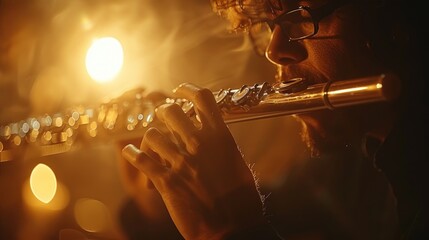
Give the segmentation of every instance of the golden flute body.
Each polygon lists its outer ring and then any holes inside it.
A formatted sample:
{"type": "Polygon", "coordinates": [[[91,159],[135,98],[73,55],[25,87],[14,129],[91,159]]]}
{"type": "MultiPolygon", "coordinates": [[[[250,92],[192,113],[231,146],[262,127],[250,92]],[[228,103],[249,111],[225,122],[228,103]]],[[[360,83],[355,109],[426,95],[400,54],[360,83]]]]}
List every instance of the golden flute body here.
{"type": "Polygon", "coordinates": [[[344,81],[340,81],[329,83],[324,83],[307,86],[304,86],[304,89],[289,93],[282,93],[281,90],[275,90],[262,96],[257,105],[244,108],[240,106],[232,108],[227,108],[223,110],[225,121],[229,123],[279,116],[296,114],[324,109],[331,109],[374,102],[389,101],[393,99],[399,95],[399,81],[395,76],[382,74],[380,75],[344,81]]]}
{"type": "MultiPolygon", "coordinates": [[[[142,90],[137,90],[106,103],[100,104],[93,108],[85,106],[78,106],[63,112],[28,118],[18,122],[8,124],[0,127],[0,162],[12,160],[23,155],[27,157],[42,156],[63,153],[80,144],[90,142],[97,142],[116,141],[141,137],[148,127],[157,124],[155,116],[156,105],[144,97],[142,90]]],[[[324,109],[331,109],[375,102],[390,101],[399,95],[399,81],[395,76],[387,74],[380,75],[356,79],[310,85],[306,83],[305,79],[293,79],[287,82],[272,84],[264,83],[251,86],[243,86],[239,89],[223,89],[213,93],[225,120],[227,124],[272,117],[296,114],[324,109]]],[[[165,103],[178,103],[190,117],[194,117],[193,104],[185,99],[166,99],[165,103]]]]}

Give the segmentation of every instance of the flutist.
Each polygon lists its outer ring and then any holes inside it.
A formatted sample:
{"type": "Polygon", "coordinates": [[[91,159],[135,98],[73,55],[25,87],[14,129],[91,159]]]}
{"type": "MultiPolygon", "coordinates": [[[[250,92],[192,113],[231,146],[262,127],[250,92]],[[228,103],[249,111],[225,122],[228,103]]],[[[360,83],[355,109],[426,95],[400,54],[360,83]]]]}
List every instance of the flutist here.
{"type": "Polygon", "coordinates": [[[246,33],[258,52],[278,67],[277,80],[285,82],[291,79],[305,79],[311,84],[326,83],[387,73],[397,76],[401,82],[401,95],[392,102],[373,103],[332,110],[327,109],[298,114],[297,119],[303,125],[302,134],[312,157],[288,176],[284,189],[266,196],[262,186],[258,186],[257,176],[247,164],[225,122],[211,91],[191,83],[182,84],[174,90],[174,96],[190,100],[199,119],[191,119],[178,104],[166,104],[159,107],[155,114],[166,126],[147,130],[141,138],[141,143],[123,148],[123,163],[126,183],[137,211],[131,205],[124,209],[123,222],[124,231],[129,239],[350,239],[420,239],[429,230],[424,224],[428,209],[426,164],[428,160],[424,142],[427,135],[422,94],[424,90],[419,45],[420,7],[409,2],[389,0],[383,1],[324,0],[300,1],[278,0],[211,0],[213,11],[229,21],[233,31],[246,33]],[[269,211],[271,202],[284,207],[284,214],[269,211]]]}

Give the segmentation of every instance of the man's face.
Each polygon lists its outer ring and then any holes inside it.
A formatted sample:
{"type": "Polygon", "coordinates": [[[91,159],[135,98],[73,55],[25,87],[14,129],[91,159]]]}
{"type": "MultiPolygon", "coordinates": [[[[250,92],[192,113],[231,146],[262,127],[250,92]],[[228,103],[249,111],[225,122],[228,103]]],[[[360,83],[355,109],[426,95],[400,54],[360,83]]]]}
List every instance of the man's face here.
{"type": "MultiPolygon", "coordinates": [[[[330,80],[343,80],[375,74],[380,72],[371,52],[367,49],[367,40],[363,33],[365,29],[361,24],[361,15],[356,11],[355,4],[345,4],[335,9],[328,15],[322,18],[318,23],[319,29],[316,35],[302,40],[290,41],[287,33],[276,24],[272,28],[271,38],[265,51],[265,55],[269,61],[277,66],[282,76],[281,80],[286,80],[297,77],[305,77],[313,83],[324,82],[330,80]]],[[[333,1],[326,0],[301,1],[295,0],[283,1],[271,0],[244,0],[238,1],[241,5],[233,4],[226,10],[220,8],[219,12],[229,20],[233,29],[247,28],[255,22],[264,21],[264,19],[274,19],[283,13],[287,12],[302,6],[307,6],[312,10],[316,10],[327,5],[333,1]]]]}
{"type": "MultiPolygon", "coordinates": [[[[298,77],[303,77],[310,81],[310,84],[331,81],[345,80],[382,73],[382,70],[375,57],[366,44],[368,40],[364,34],[365,28],[362,24],[362,15],[356,9],[356,4],[345,4],[333,10],[329,15],[322,18],[318,24],[319,28],[317,34],[305,39],[291,42],[287,33],[276,23],[272,29],[272,35],[265,52],[267,59],[278,67],[279,80],[286,80],[298,77]]],[[[320,112],[302,115],[302,119],[309,125],[311,133],[328,134],[334,130],[338,131],[340,127],[350,128],[350,121],[344,118],[344,114],[320,112]]],[[[261,18],[274,19],[278,16],[301,6],[305,6],[315,10],[333,1],[325,0],[301,1],[293,0],[291,1],[282,1],[282,9],[272,8],[265,14],[260,14],[261,18]]],[[[241,22],[252,22],[253,18],[245,19],[245,14],[240,14],[241,22]]],[[[267,2],[269,7],[274,5],[267,2]]]]}
{"type": "MultiPolygon", "coordinates": [[[[278,65],[282,72],[284,81],[293,77],[306,77],[314,83],[319,82],[343,80],[367,76],[380,73],[381,69],[379,69],[372,52],[366,46],[368,40],[363,34],[364,28],[361,24],[361,19],[358,13],[354,9],[354,4],[346,4],[324,18],[319,23],[319,31],[315,36],[299,41],[289,41],[278,25],[274,29],[271,41],[266,50],[266,56],[272,63],[278,65]]],[[[317,9],[325,5],[329,1],[307,1],[305,2],[299,2],[295,5],[291,5],[291,9],[299,5],[304,5],[308,6],[312,9],[317,9]]],[[[285,11],[291,10],[290,8],[285,11]]]]}

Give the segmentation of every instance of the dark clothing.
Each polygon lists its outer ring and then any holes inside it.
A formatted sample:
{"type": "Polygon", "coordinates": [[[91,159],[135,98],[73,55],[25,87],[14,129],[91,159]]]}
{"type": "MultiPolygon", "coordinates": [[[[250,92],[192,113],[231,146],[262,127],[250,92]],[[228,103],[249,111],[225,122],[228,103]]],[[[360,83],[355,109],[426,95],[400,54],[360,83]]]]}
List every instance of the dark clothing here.
{"type": "MultiPolygon", "coordinates": [[[[407,122],[405,118],[399,121],[398,127],[394,129],[377,153],[375,160],[376,166],[384,172],[391,184],[397,200],[397,208],[401,230],[401,239],[429,239],[428,211],[429,201],[427,193],[428,191],[429,174],[425,173],[428,169],[427,145],[425,143],[425,128],[417,122],[407,122]]],[[[416,121],[422,121],[423,118],[416,121]]]]}
{"type": "Polygon", "coordinates": [[[267,215],[273,225],[285,239],[306,239],[314,237],[322,239],[379,239],[393,240],[398,228],[395,206],[395,199],[385,176],[374,168],[372,161],[362,154],[360,143],[346,148],[339,148],[337,152],[315,158],[308,159],[292,169],[281,187],[272,191],[266,201],[267,215]]]}
{"type": "Polygon", "coordinates": [[[132,200],[127,200],[124,204],[121,210],[119,217],[120,224],[122,229],[128,240],[156,239],[169,240],[179,240],[184,238],[180,234],[175,226],[172,221],[160,224],[158,224],[148,221],[143,217],[134,201],[132,200]]]}
{"type": "MultiPolygon", "coordinates": [[[[305,236],[305,232],[310,233],[315,231],[316,236],[323,236],[329,239],[395,239],[408,240],[429,239],[429,219],[428,179],[429,174],[424,174],[428,169],[428,159],[425,142],[426,130],[421,123],[426,118],[422,115],[418,122],[410,122],[408,118],[401,119],[385,141],[378,149],[374,157],[375,168],[380,170],[387,178],[393,190],[396,202],[396,212],[399,222],[399,226],[392,226],[391,232],[387,234],[380,232],[365,238],[349,235],[353,232],[347,232],[348,228],[342,228],[342,224],[332,214],[324,211],[328,210],[322,203],[317,207],[317,203],[309,201],[302,195],[295,196],[304,192],[299,189],[280,190],[286,192],[283,197],[277,197],[278,193],[273,192],[268,201],[268,208],[271,200],[276,205],[292,205],[292,209],[288,209],[286,214],[271,216],[273,225],[285,239],[300,235],[305,236]],[[304,208],[299,207],[299,199],[308,207],[304,208]],[[294,212],[293,206],[297,207],[294,212]]],[[[280,239],[271,228],[261,228],[257,231],[252,229],[236,233],[232,239],[280,239]],[[248,238],[253,235],[253,238],[248,238]]],[[[374,212],[374,217],[383,213],[382,209],[373,208],[369,210],[374,212]]],[[[305,182],[301,185],[293,184],[287,188],[305,188],[305,182]]],[[[376,230],[387,222],[380,222],[374,226],[376,230]]],[[[363,208],[357,211],[369,211],[363,208]]],[[[366,185],[367,189],[375,186],[366,185]]],[[[314,199],[315,202],[322,199],[314,199]]],[[[366,199],[358,199],[361,201],[366,199]]]]}

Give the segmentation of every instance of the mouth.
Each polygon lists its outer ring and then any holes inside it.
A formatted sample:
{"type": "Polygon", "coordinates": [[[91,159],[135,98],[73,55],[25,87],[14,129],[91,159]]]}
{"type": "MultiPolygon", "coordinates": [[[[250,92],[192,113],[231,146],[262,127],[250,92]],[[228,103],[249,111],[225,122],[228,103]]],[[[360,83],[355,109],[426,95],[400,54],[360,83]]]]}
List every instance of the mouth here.
{"type": "Polygon", "coordinates": [[[279,65],[277,69],[275,77],[275,81],[278,83],[287,83],[296,81],[298,79],[304,79],[306,83],[310,85],[313,84],[324,82],[326,82],[326,80],[321,74],[315,73],[310,73],[313,72],[305,68],[296,66],[297,67],[291,66],[291,65],[287,67],[279,65]]]}
{"type": "Polygon", "coordinates": [[[293,71],[289,69],[284,68],[284,67],[280,65],[276,67],[278,68],[277,69],[275,77],[276,82],[281,83],[287,83],[292,82],[296,79],[307,79],[306,74],[302,74],[302,72],[300,71],[293,71]]]}
{"type": "Polygon", "coordinates": [[[275,92],[283,93],[287,93],[287,94],[300,92],[301,91],[307,89],[309,85],[308,81],[304,78],[293,78],[286,81],[277,82],[277,83],[273,85],[273,88],[277,91],[275,92]]]}

